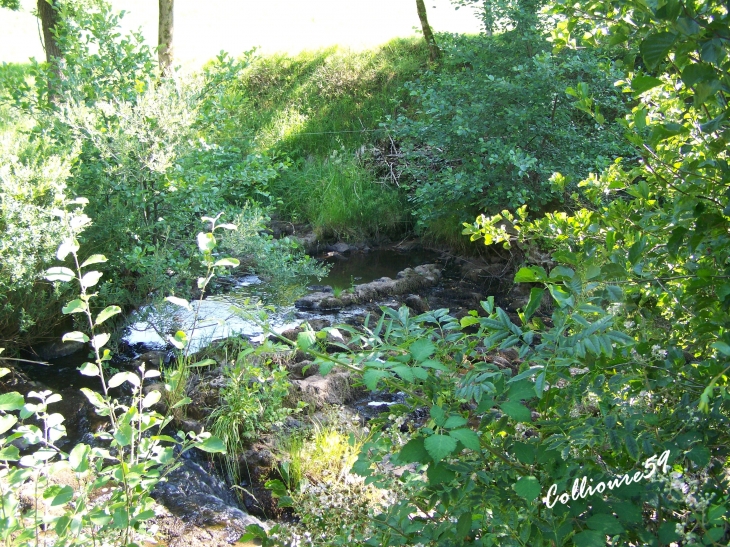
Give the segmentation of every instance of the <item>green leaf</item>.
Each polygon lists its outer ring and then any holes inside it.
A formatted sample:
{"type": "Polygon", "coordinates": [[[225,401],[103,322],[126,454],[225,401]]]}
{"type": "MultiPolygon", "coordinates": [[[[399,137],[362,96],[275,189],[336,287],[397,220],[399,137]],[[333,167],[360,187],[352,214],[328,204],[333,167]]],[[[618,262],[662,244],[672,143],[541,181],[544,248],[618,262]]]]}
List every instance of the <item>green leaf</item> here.
{"type": "Polygon", "coordinates": [[[126,446],[130,445],[134,433],[132,427],[128,424],[121,424],[115,432],[114,431],[113,437],[117,443],[121,446],[126,446]]]}
{"type": "Polygon", "coordinates": [[[43,497],[46,499],[51,499],[51,506],[59,506],[64,505],[73,499],[74,491],[70,486],[66,485],[66,486],[59,487],[57,491],[52,486],[44,492],[43,497]],[[47,494],[52,493],[52,496],[47,494]]]}
{"type": "Polygon", "coordinates": [[[125,382],[129,382],[131,384],[136,387],[140,387],[140,381],[139,377],[135,374],[131,372],[126,371],[124,372],[117,373],[110,378],[108,382],[108,388],[115,388],[121,385],[125,382]]]}
{"type": "MultiPolygon", "coordinates": [[[[0,451],[0,461],[18,461],[20,458],[20,453],[18,448],[13,445],[3,447],[0,451]]],[[[7,416],[0,416],[0,434],[4,433],[7,429],[3,430],[3,423],[5,419],[11,418],[15,418],[15,422],[18,419],[13,416],[9,415],[7,416]]]]}
{"type": "Polygon", "coordinates": [[[543,267],[535,266],[530,267],[524,267],[519,270],[515,276],[514,281],[515,283],[526,282],[541,282],[546,280],[547,276],[546,272],[543,267]]]}
{"type": "Polygon", "coordinates": [[[527,322],[539,307],[542,301],[545,289],[537,287],[533,287],[530,293],[530,297],[527,305],[524,311],[524,317],[527,322]]]}
{"type": "Polygon", "coordinates": [[[123,310],[118,306],[108,306],[101,312],[97,315],[95,322],[95,326],[101,325],[105,321],[111,317],[118,314],[123,310]]]}
{"type": "Polygon", "coordinates": [[[713,67],[706,63],[691,63],[682,70],[682,80],[688,88],[699,82],[711,81],[717,79],[717,76],[713,67]]]}
{"type": "Polygon", "coordinates": [[[473,430],[465,428],[449,431],[449,435],[462,443],[467,448],[476,452],[481,452],[481,447],[479,437],[473,430]]]}
{"type": "Polygon", "coordinates": [[[210,358],[207,358],[189,365],[188,366],[189,368],[193,368],[208,367],[217,364],[215,360],[210,358]]]}
{"type": "Polygon", "coordinates": [[[714,342],[711,346],[712,348],[717,350],[726,356],[730,356],[730,347],[727,343],[720,341],[716,341],[718,342],[714,342]]]}
{"type": "Polygon", "coordinates": [[[607,514],[596,514],[587,519],[586,523],[589,528],[600,532],[606,535],[614,535],[623,533],[624,529],[621,525],[618,519],[611,515],[607,514]]]}
{"type": "Polygon", "coordinates": [[[93,348],[97,350],[101,349],[101,348],[107,344],[110,338],[110,334],[106,333],[102,333],[97,335],[90,341],[93,348]]]}
{"type": "Polygon", "coordinates": [[[467,536],[471,530],[472,524],[472,516],[471,511],[467,510],[468,511],[464,513],[458,518],[456,526],[457,538],[460,540],[462,540],[467,536]]]}
{"type": "Polygon", "coordinates": [[[62,338],[62,342],[72,341],[74,342],[85,343],[89,341],[88,336],[84,333],[79,331],[75,331],[64,334],[62,338]]]}
{"type": "Polygon", "coordinates": [[[427,476],[429,484],[433,486],[452,482],[456,476],[455,472],[450,469],[446,466],[438,463],[429,464],[427,471],[427,476]]]}
{"type": "Polygon", "coordinates": [[[631,83],[632,90],[634,91],[635,97],[649,90],[662,84],[662,81],[658,78],[653,77],[645,75],[639,75],[634,77],[631,83]]]}
{"type": "Polygon", "coordinates": [[[306,351],[315,344],[316,340],[316,332],[308,329],[298,333],[297,338],[297,348],[302,351],[306,351]]]}
{"type": "Polygon", "coordinates": [[[74,272],[68,268],[64,267],[53,267],[48,269],[45,273],[45,278],[49,281],[53,281],[68,282],[75,279],[74,272]]]}
{"type": "Polygon", "coordinates": [[[438,426],[442,426],[446,420],[446,416],[444,411],[441,407],[437,405],[433,405],[428,412],[438,426]]]}
{"type": "Polygon", "coordinates": [[[444,422],[443,427],[447,429],[452,429],[460,427],[466,424],[467,420],[461,416],[457,415],[452,415],[444,422]]]}
{"type": "Polygon", "coordinates": [[[87,311],[87,304],[83,301],[79,299],[75,299],[62,308],[62,313],[65,314],[81,313],[87,311]]]}
{"type": "Polygon", "coordinates": [[[225,443],[220,439],[214,436],[210,436],[201,443],[195,446],[199,449],[209,453],[225,453],[226,451],[225,443]]]}
{"type": "Polygon", "coordinates": [[[377,388],[378,382],[383,378],[389,375],[387,371],[376,369],[368,369],[363,375],[363,381],[367,388],[371,391],[375,391],[377,388]]]}
{"type": "Polygon", "coordinates": [[[148,408],[156,404],[161,398],[161,394],[158,390],[153,390],[148,393],[143,399],[141,404],[143,408],[148,408]]]}
{"type": "Polygon", "coordinates": [[[176,348],[181,350],[184,349],[188,342],[188,338],[186,333],[180,330],[179,330],[172,336],[168,336],[168,341],[170,341],[176,348]]]}
{"type": "Polygon", "coordinates": [[[400,378],[409,383],[412,383],[414,380],[414,376],[410,366],[404,365],[398,365],[392,367],[392,371],[400,376],[400,378]]]}
{"type": "Polygon", "coordinates": [[[517,482],[513,484],[513,488],[518,495],[529,502],[533,501],[539,497],[541,488],[538,479],[533,476],[522,476],[517,482]]]}
{"type": "Polygon", "coordinates": [[[71,253],[76,253],[80,247],[77,241],[73,238],[66,238],[60,245],[57,251],[57,259],[61,261],[65,260],[67,256],[71,253]]]}
{"type": "Polygon", "coordinates": [[[574,306],[574,297],[569,293],[560,287],[550,284],[548,287],[551,295],[560,308],[568,306],[574,306]]]}
{"type": "Polygon", "coordinates": [[[169,296],[164,299],[173,304],[184,308],[192,312],[192,308],[189,302],[185,299],[173,296],[169,296]]]}
{"type": "Polygon", "coordinates": [[[442,363],[435,360],[429,359],[420,363],[421,367],[433,369],[438,370],[449,373],[450,369],[442,363]]]}
{"type": "Polygon", "coordinates": [[[18,419],[15,415],[2,415],[0,418],[0,434],[3,434],[9,430],[17,423],[18,419]]]}
{"type": "Polygon", "coordinates": [[[69,463],[73,471],[79,473],[85,472],[89,467],[89,458],[91,451],[90,446],[83,444],[77,444],[72,450],[69,455],[69,463]]]}
{"type": "Polygon", "coordinates": [[[83,387],[85,388],[81,388],[82,393],[86,396],[87,400],[97,409],[103,409],[107,407],[107,406],[102,396],[98,393],[88,388],[83,387]]]}
{"type": "Polygon", "coordinates": [[[11,392],[0,395],[0,411],[13,411],[22,409],[25,403],[23,396],[17,392],[11,392]]]}
{"type": "Polygon", "coordinates": [[[531,413],[530,409],[520,403],[509,401],[499,405],[500,409],[507,415],[518,422],[531,422],[531,413]]]}
{"type": "Polygon", "coordinates": [[[424,437],[418,437],[410,440],[403,446],[397,456],[397,460],[400,464],[419,463],[427,463],[429,460],[429,456],[424,446],[424,437]]]}
{"type": "Polygon", "coordinates": [[[435,462],[441,461],[452,453],[456,449],[457,441],[451,437],[446,435],[436,434],[428,437],[424,440],[424,446],[426,450],[435,462]]]}
{"type": "Polygon", "coordinates": [[[650,34],[644,39],[640,45],[640,52],[645,63],[649,69],[655,68],[659,63],[665,59],[676,39],[676,34],[668,32],[660,32],[650,34]]]}
{"type": "Polygon", "coordinates": [[[103,263],[107,262],[107,258],[103,255],[99,254],[94,254],[88,258],[82,263],[80,267],[84,268],[94,264],[103,263]]]}
{"type": "Polygon", "coordinates": [[[605,535],[596,531],[589,530],[577,533],[573,538],[573,540],[575,547],[605,547],[606,545],[605,535]]]}
{"type": "Polygon", "coordinates": [[[219,267],[237,267],[240,263],[238,259],[227,257],[229,258],[224,258],[217,260],[214,264],[214,266],[219,267]]]}
{"type": "Polygon", "coordinates": [[[80,283],[83,288],[87,288],[95,286],[103,275],[102,272],[96,271],[90,271],[83,275],[80,281],[80,283]]]}
{"type": "Polygon", "coordinates": [[[409,346],[409,351],[414,359],[419,362],[422,362],[429,358],[435,351],[435,347],[433,343],[427,339],[423,338],[416,341],[409,346]]]}

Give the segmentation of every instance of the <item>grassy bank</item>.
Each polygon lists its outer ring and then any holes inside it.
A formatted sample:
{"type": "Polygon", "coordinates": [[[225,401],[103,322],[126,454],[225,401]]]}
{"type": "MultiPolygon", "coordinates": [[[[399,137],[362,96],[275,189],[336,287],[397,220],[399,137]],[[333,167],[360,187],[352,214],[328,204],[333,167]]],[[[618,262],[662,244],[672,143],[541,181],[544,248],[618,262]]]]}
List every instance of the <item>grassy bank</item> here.
{"type": "Polygon", "coordinates": [[[406,198],[402,190],[387,182],[366,151],[387,141],[388,136],[380,125],[387,116],[396,116],[407,102],[404,83],[418,77],[427,65],[427,52],[420,40],[398,39],[370,51],[354,52],[335,47],[323,50],[302,53],[294,57],[279,55],[263,57],[252,61],[235,87],[230,88],[227,103],[232,119],[226,122],[239,139],[249,140],[254,148],[289,160],[289,167],[271,187],[280,215],[292,221],[309,223],[323,236],[345,239],[367,238],[402,232],[410,226],[411,219],[406,198]]]}

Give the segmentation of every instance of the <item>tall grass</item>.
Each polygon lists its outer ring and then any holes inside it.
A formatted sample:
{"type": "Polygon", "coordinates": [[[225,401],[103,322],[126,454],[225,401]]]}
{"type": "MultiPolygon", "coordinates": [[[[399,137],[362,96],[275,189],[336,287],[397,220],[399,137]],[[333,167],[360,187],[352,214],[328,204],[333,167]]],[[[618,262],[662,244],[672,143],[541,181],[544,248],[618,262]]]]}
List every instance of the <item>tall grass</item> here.
{"type": "Polygon", "coordinates": [[[235,132],[241,141],[247,141],[258,151],[289,159],[289,167],[272,186],[272,191],[279,204],[279,214],[291,220],[310,224],[322,236],[350,240],[377,237],[403,231],[411,224],[407,201],[400,189],[387,184],[361,159],[362,151],[387,137],[380,125],[386,115],[398,115],[401,101],[408,101],[402,84],[417,77],[427,64],[428,53],[420,40],[397,39],[371,51],[355,52],[336,47],[302,53],[296,56],[274,55],[253,60],[235,86],[230,87],[224,100],[232,118],[226,122],[228,136],[235,132]]]}

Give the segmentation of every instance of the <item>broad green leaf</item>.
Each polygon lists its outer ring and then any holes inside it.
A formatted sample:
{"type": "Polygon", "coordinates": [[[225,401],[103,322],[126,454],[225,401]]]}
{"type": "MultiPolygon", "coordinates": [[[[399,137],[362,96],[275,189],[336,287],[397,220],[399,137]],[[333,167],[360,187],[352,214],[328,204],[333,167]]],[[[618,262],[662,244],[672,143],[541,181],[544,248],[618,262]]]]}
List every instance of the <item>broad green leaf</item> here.
{"type": "Polygon", "coordinates": [[[161,394],[158,390],[153,390],[148,393],[142,400],[142,408],[148,408],[156,404],[161,398],[161,394]]]}
{"type": "Polygon", "coordinates": [[[107,344],[110,338],[110,334],[106,333],[102,333],[97,335],[91,340],[91,344],[94,349],[98,350],[107,344]]]}
{"type": "Polygon", "coordinates": [[[85,343],[89,341],[88,336],[84,333],[79,331],[75,331],[64,334],[62,338],[62,342],[72,341],[75,342],[85,343]]]}
{"type": "Polygon", "coordinates": [[[669,32],[657,32],[649,35],[644,39],[640,45],[640,52],[645,63],[649,69],[655,68],[659,63],[665,59],[676,39],[676,34],[669,32]]]}
{"type": "Polygon", "coordinates": [[[128,382],[134,386],[139,388],[140,381],[139,377],[135,374],[131,372],[125,371],[127,372],[121,372],[116,374],[109,379],[108,384],[109,388],[115,388],[121,385],[125,382],[128,382]]]}
{"type": "Polygon", "coordinates": [[[410,440],[403,446],[397,456],[397,460],[399,464],[420,463],[427,463],[429,460],[429,456],[424,447],[424,437],[418,437],[410,440]]]}
{"type": "Polygon", "coordinates": [[[539,307],[542,301],[545,289],[537,287],[533,287],[530,293],[530,297],[527,305],[524,311],[524,316],[526,321],[528,321],[539,307]]]}
{"type": "Polygon", "coordinates": [[[412,356],[416,361],[421,362],[425,361],[434,353],[436,348],[432,342],[427,339],[423,338],[416,341],[410,345],[409,350],[412,356]]]}
{"type": "Polygon", "coordinates": [[[94,264],[103,263],[107,262],[107,258],[103,255],[99,254],[94,254],[88,258],[81,264],[81,268],[85,268],[94,264]]]}
{"type": "Polygon", "coordinates": [[[718,342],[714,342],[711,346],[712,348],[717,350],[723,354],[727,356],[730,356],[730,347],[727,343],[720,341],[716,341],[718,342]]]}
{"type": "Polygon", "coordinates": [[[190,311],[192,310],[192,308],[189,302],[185,299],[180,298],[172,296],[169,296],[165,298],[165,300],[171,303],[184,308],[190,311]]]}
{"type": "Polygon", "coordinates": [[[0,434],[3,434],[9,430],[17,423],[18,419],[15,415],[9,414],[0,416],[0,434]]]}
{"type": "Polygon", "coordinates": [[[617,518],[612,515],[599,513],[592,516],[586,520],[587,526],[593,530],[599,531],[606,535],[614,535],[623,533],[624,529],[617,518]]]}
{"type": "Polygon", "coordinates": [[[457,415],[452,415],[444,422],[443,427],[447,429],[452,429],[460,427],[466,424],[467,420],[461,416],[457,415]]]}
{"type": "Polygon", "coordinates": [[[59,506],[64,505],[73,499],[74,491],[70,486],[66,485],[67,486],[58,487],[58,491],[53,491],[53,495],[48,495],[54,487],[51,487],[44,492],[43,497],[46,499],[51,499],[51,506],[59,506]]]}
{"type": "Polygon", "coordinates": [[[74,272],[68,268],[64,267],[53,267],[48,269],[45,273],[45,278],[49,281],[53,281],[68,282],[76,278],[75,277],[74,272]]]}
{"type": "Polygon", "coordinates": [[[111,317],[118,314],[122,311],[120,307],[115,305],[107,307],[101,312],[97,315],[95,322],[95,326],[101,325],[105,321],[111,317]]]}
{"type": "MultiPolygon", "coordinates": [[[[3,447],[0,451],[0,461],[18,461],[20,458],[20,453],[18,448],[13,445],[3,447]]],[[[4,425],[4,421],[9,418],[14,418],[17,422],[17,417],[10,415],[6,416],[0,416],[0,434],[4,433],[8,429],[3,429],[4,425]]]]}
{"type": "Polygon", "coordinates": [[[637,96],[649,90],[662,84],[662,81],[658,78],[653,77],[645,75],[636,75],[631,82],[631,86],[634,93],[637,96]]]}
{"type": "Polygon", "coordinates": [[[430,359],[420,362],[421,367],[433,369],[438,370],[449,373],[450,369],[442,363],[438,361],[430,359]]]}
{"type": "Polygon", "coordinates": [[[682,70],[682,80],[688,88],[699,82],[709,81],[717,78],[714,68],[710,65],[706,63],[691,63],[682,70]]]}
{"type": "Polygon", "coordinates": [[[541,487],[537,478],[533,476],[523,476],[514,483],[513,488],[518,495],[527,501],[530,502],[538,498],[540,494],[541,487]]]}
{"type": "Polygon", "coordinates": [[[83,301],[79,299],[75,299],[62,308],[62,313],[65,314],[81,313],[87,311],[87,304],[83,301]]]}
{"type": "Polygon", "coordinates": [[[480,441],[478,435],[473,430],[465,428],[448,431],[449,435],[462,443],[465,447],[474,451],[479,452],[481,449],[480,441]]]}
{"type": "Polygon", "coordinates": [[[367,369],[363,375],[363,381],[367,388],[371,391],[377,390],[378,382],[383,378],[389,376],[388,372],[383,370],[375,369],[367,369]]]}
{"type": "Polygon", "coordinates": [[[515,283],[526,282],[541,282],[547,280],[547,275],[543,267],[534,266],[532,267],[524,267],[519,270],[515,276],[514,281],[515,283]]]}
{"type": "Polygon", "coordinates": [[[209,453],[225,453],[226,449],[225,445],[222,440],[214,436],[210,436],[201,443],[195,446],[199,449],[209,453]]]}
{"type": "Polygon", "coordinates": [[[548,287],[551,295],[560,308],[568,306],[572,307],[574,304],[574,297],[569,293],[562,288],[552,284],[551,283],[548,287]]]}
{"type": "Polygon", "coordinates": [[[184,349],[188,342],[188,338],[186,333],[182,331],[178,330],[173,336],[168,336],[168,341],[173,344],[173,346],[180,350],[184,349]]]}
{"type": "Polygon", "coordinates": [[[577,533],[573,538],[573,540],[575,547],[605,547],[606,543],[605,534],[603,534],[593,530],[587,530],[577,533]]]}
{"type": "Polygon", "coordinates": [[[219,267],[236,267],[240,265],[240,263],[238,259],[227,257],[229,258],[224,258],[217,260],[214,264],[214,266],[219,267]]]}
{"type": "Polygon", "coordinates": [[[441,407],[437,405],[433,405],[429,411],[431,417],[438,426],[442,426],[446,420],[446,416],[444,411],[441,407]]]}
{"type": "Polygon", "coordinates": [[[81,388],[82,393],[86,396],[87,400],[95,407],[98,409],[106,408],[106,404],[102,396],[98,393],[88,388],[81,388]]]}
{"type": "Polygon", "coordinates": [[[428,437],[424,440],[424,447],[431,457],[437,462],[442,460],[451,454],[456,449],[457,443],[455,439],[446,435],[436,434],[428,437]]]}
{"type": "Polygon", "coordinates": [[[130,445],[134,434],[132,427],[128,424],[121,424],[114,433],[113,436],[114,440],[121,446],[126,446],[130,445]]]}
{"type": "Polygon", "coordinates": [[[306,351],[314,345],[316,341],[316,332],[312,330],[305,330],[297,334],[297,348],[303,351],[306,351]]]}
{"type": "Polygon", "coordinates": [[[83,288],[87,288],[95,286],[103,275],[103,273],[98,271],[90,271],[83,275],[80,281],[80,283],[83,288]]]}
{"type": "Polygon", "coordinates": [[[213,359],[207,358],[189,365],[188,364],[189,368],[194,368],[209,367],[209,366],[217,364],[215,360],[213,359]]]}
{"type": "Polygon", "coordinates": [[[69,455],[69,463],[73,472],[82,473],[88,469],[91,450],[89,446],[84,444],[77,444],[71,451],[69,455]]]}
{"type": "Polygon", "coordinates": [[[25,403],[23,396],[17,392],[11,392],[0,395],[0,411],[13,411],[22,409],[25,403]]]}
{"type": "Polygon", "coordinates": [[[513,419],[520,422],[531,422],[531,413],[530,409],[520,403],[509,401],[499,405],[500,409],[507,415],[513,419]]]}
{"type": "Polygon", "coordinates": [[[73,238],[66,238],[60,245],[57,251],[57,259],[61,261],[65,260],[67,256],[71,253],[76,253],[80,247],[77,241],[73,238]]]}
{"type": "Polygon", "coordinates": [[[412,383],[414,380],[414,376],[410,366],[405,365],[399,365],[392,367],[392,371],[397,374],[400,378],[409,383],[412,383]]]}
{"type": "Polygon", "coordinates": [[[472,524],[472,515],[470,510],[468,510],[458,518],[456,526],[457,536],[458,540],[463,540],[467,536],[471,530],[472,524]]]}

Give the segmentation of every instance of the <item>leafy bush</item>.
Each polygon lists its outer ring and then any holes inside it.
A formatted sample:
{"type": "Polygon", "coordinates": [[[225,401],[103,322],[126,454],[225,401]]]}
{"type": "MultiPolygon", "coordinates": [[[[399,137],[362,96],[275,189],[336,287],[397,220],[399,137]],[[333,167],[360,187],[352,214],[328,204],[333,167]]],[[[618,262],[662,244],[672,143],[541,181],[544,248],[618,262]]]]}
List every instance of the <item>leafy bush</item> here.
{"type": "MultiPolygon", "coordinates": [[[[57,251],[57,259],[70,265],[49,268],[44,274],[48,281],[78,285],[78,296],[63,307],[63,314],[79,314],[87,325],[85,331],[66,332],[62,340],[89,343],[93,351],[93,362],[85,362],[78,371],[100,381],[101,394],[85,387],[81,390],[99,415],[109,418],[110,430],[94,434],[99,442],[95,447],[79,442],[67,455],[56,444],[66,433],[63,414],[49,412],[49,405],[61,400],[61,396],[48,391],[27,393],[27,401],[17,391],[0,395],[0,485],[3,500],[0,537],[6,545],[40,545],[40,538],[55,545],[89,545],[110,544],[135,545],[138,538],[149,536],[145,523],[156,515],[150,491],[176,466],[179,457],[194,447],[212,453],[224,451],[222,443],[206,432],[186,434],[179,432],[176,439],[165,434],[165,429],[172,419],[150,409],[162,398],[159,391],[143,392],[143,381],[160,376],[160,372],[141,366],[137,372],[119,372],[107,379],[104,364],[113,358],[108,347],[111,334],[101,331],[103,324],[122,310],[117,306],[109,306],[97,314],[91,312],[91,303],[97,295],[91,292],[104,274],[91,268],[107,260],[102,254],[94,254],[81,263],[77,235],[91,220],[79,209],[73,210],[73,205],[83,204],[86,200],[76,200],[67,211],[60,211],[62,242],[57,251]],[[129,383],[132,396],[123,402],[111,396],[110,390],[129,383]],[[98,496],[97,490],[112,484],[110,496],[98,496]],[[23,506],[21,499],[24,489],[30,490],[28,506],[23,506]],[[71,479],[76,488],[57,479],[64,474],[71,479]],[[22,454],[16,443],[20,443],[26,453],[22,454]]],[[[211,253],[215,240],[214,220],[210,233],[199,233],[198,240],[205,261],[213,265],[211,253]]],[[[0,367],[0,377],[9,374],[9,369],[0,367]]],[[[202,284],[202,290],[211,279],[210,275],[202,284]]]]}
{"type": "Polygon", "coordinates": [[[457,211],[463,222],[482,210],[495,212],[507,206],[515,207],[528,203],[536,209],[561,202],[590,171],[607,165],[617,156],[626,154],[627,148],[610,128],[598,127],[591,118],[575,110],[564,89],[579,82],[589,83],[608,122],[626,111],[620,91],[613,88],[613,81],[618,75],[610,60],[592,51],[549,53],[543,40],[533,36],[535,55],[527,58],[511,33],[492,37],[443,36],[441,40],[445,63],[441,70],[427,72],[407,87],[417,106],[415,113],[390,118],[385,125],[397,136],[403,155],[401,165],[419,227],[426,228],[457,211]],[[550,177],[558,170],[566,177],[558,184],[550,177]]]}
{"type": "Polygon", "coordinates": [[[0,254],[3,258],[0,264],[0,336],[8,346],[14,345],[47,335],[59,321],[58,314],[50,307],[60,297],[47,285],[42,282],[42,273],[55,258],[55,252],[61,240],[63,223],[57,212],[67,204],[67,182],[76,153],[59,154],[49,153],[53,143],[33,140],[27,134],[33,126],[33,122],[8,112],[0,131],[0,254]]]}

